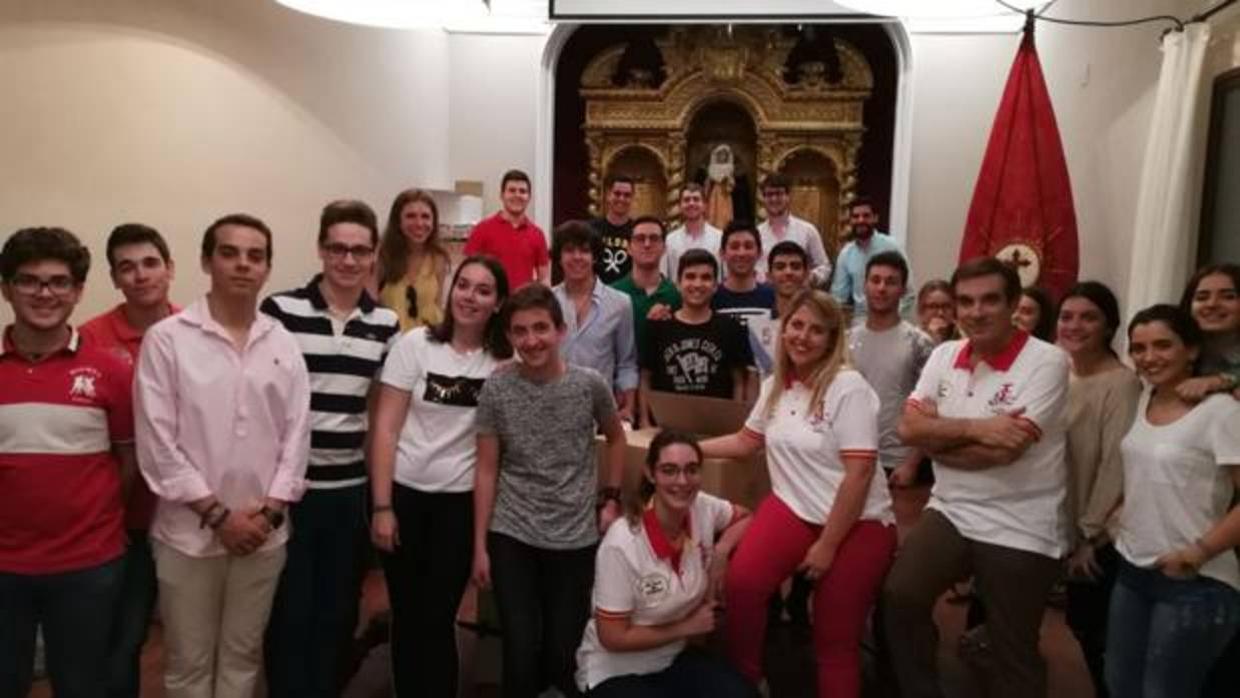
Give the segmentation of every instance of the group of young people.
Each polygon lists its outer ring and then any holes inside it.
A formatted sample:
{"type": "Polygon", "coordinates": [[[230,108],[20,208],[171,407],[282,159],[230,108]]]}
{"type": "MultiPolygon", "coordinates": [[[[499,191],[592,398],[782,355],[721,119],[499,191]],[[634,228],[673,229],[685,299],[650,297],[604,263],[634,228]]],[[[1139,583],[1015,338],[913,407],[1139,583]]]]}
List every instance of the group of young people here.
{"type": "Polygon", "coordinates": [[[163,236],[145,225],[123,224],[108,237],[106,261],[124,302],[79,327],[69,323],[90,267],[90,251],[62,228],[27,228],[10,235],[0,253],[0,286],[13,311],[0,359],[0,656],[0,698],[26,697],[37,626],[46,639],[50,680],[57,696],[137,695],[138,661],[156,598],[164,629],[164,688],[168,696],[251,696],[262,674],[271,696],[338,696],[370,540],[380,555],[391,603],[394,694],[452,696],[458,691],[456,612],[470,585],[492,591],[503,633],[502,694],[528,698],[548,687],[596,696],[753,696],[764,690],[763,651],[769,600],[795,575],[811,594],[818,695],[861,695],[861,641],[872,626],[903,696],[940,696],[934,602],[957,581],[973,576],[993,657],[989,694],[1044,697],[1047,683],[1037,640],[1049,593],[1068,567],[1068,617],[1101,695],[1227,695],[1240,622],[1240,511],[1232,506],[1240,479],[1240,267],[1220,264],[1197,272],[1179,304],[1140,310],[1126,327],[1131,370],[1113,348],[1122,322],[1116,297],[1101,283],[1083,282],[1035,313],[1054,319],[1054,345],[1016,324],[1025,292],[1014,270],[994,259],[972,260],[914,295],[908,261],[863,199],[850,207],[851,235],[832,266],[812,225],[788,213],[788,182],[776,174],[761,185],[768,221],[709,228],[697,187],[681,192],[682,226],[668,233],[660,219],[629,216],[634,182],[609,178],[603,218],[557,226],[551,241],[527,218],[530,178],[514,170],[501,179],[502,210],[477,225],[456,264],[440,240],[434,198],[412,189],[394,200],[384,231],[365,203],[339,200],[323,208],[316,242],[322,268],[304,286],[260,298],[274,258],[271,232],[260,219],[238,213],[215,220],[201,237],[200,263],[211,289],[183,309],[168,300],[175,266],[163,236]],[[738,433],[704,440],[665,430],[652,441],[636,488],[623,488],[627,425],[650,426],[649,395],[653,390],[752,402],[752,412],[738,433]],[[772,490],[753,511],[701,491],[703,459],[749,457],[764,450],[772,490]],[[890,488],[915,483],[932,461],[934,483],[927,509],[898,546],[890,488]],[[722,657],[693,641],[722,628],[722,657]]]}

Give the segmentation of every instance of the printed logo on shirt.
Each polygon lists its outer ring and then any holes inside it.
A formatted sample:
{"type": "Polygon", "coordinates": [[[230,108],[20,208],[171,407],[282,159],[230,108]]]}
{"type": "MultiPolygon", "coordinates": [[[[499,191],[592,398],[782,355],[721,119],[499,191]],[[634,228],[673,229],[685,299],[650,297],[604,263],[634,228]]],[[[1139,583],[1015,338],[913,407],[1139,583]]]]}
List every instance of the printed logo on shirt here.
{"type": "Polygon", "coordinates": [[[638,582],[638,592],[644,606],[658,605],[670,591],[670,581],[668,577],[662,574],[654,573],[642,577],[638,582]]]}
{"type": "Polygon", "coordinates": [[[1006,413],[1011,409],[1015,401],[1014,383],[1003,383],[989,400],[987,404],[993,413],[1006,413]]]}
{"type": "Polygon", "coordinates": [[[627,249],[628,241],[620,237],[606,237],[602,240],[604,246],[602,260],[603,269],[606,274],[621,274],[629,258],[627,249]]]}
{"type": "Polygon", "coordinates": [[[96,381],[100,378],[101,374],[98,370],[92,367],[80,367],[70,370],[72,381],[68,396],[72,399],[85,402],[94,401],[97,396],[96,389],[96,381]]]}
{"type": "Polygon", "coordinates": [[[453,376],[446,376],[434,373],[428,373],[423,398],[425,402],[460,407],[478,407],[478,397],[485,379],[453,376]]]}
{"type": "Polygon", "coordinates": [[[673,342],[663,350],[662,361],[677,392],[698,392],[706,390],[713,376],[720,371],[724,353],[721,347],[710,339],[698,337],[690,337],[673,342]]]}

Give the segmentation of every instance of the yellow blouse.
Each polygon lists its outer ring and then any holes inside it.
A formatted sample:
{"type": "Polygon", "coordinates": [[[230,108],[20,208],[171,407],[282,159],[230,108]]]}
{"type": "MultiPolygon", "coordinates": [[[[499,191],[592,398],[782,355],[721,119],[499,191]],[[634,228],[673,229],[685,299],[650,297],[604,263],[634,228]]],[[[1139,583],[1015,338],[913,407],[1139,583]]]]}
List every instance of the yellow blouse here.
{"type": "Polygon", "coordinates": [[[441,267],[437,259],[433,262],[421,264],[411,283],[407,276],[403,283],[394,283],[384,286],[380,292],[380,300],[382,304],[394,310],[398,315],[402,332],[406,332],[417,327],[438,324],[443,320],[443,303],[440,297],[442,284],[436,270],[441,267]],[[411,314],[407,297],[408,287],[413,287],[417,297],[417,305],[416,314],[411,314]]]}

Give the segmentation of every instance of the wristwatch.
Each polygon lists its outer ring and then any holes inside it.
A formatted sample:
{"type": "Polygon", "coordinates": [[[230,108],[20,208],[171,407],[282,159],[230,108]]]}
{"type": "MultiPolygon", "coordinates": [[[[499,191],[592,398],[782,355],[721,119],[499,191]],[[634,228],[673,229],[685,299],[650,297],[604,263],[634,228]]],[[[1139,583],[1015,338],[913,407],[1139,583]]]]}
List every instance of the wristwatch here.
{"type": "Polygon", "coordinates": [[[285,515],[283,511],[279,511],[265,505],[260,509],[259,513],[265,517],[273,531],[279,529],[285,521],[285,515]]]}

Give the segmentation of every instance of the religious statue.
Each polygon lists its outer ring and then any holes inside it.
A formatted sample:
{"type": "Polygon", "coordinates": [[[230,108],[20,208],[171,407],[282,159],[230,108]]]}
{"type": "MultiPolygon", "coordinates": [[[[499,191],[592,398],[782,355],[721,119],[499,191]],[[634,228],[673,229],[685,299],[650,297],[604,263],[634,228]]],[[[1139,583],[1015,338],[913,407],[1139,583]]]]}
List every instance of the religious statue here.
{"type": "Polygon", "coordinates": [[[710,224],[721,229],[725,228],[733,219],[734,212],[732,196],[736,187],[735,170],[732,149],[726,144],[721,144],[712,149],[707,167],[706,196],[706,217],[710,224]]]}

